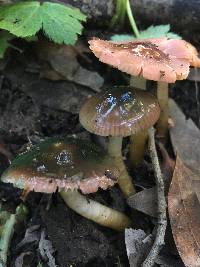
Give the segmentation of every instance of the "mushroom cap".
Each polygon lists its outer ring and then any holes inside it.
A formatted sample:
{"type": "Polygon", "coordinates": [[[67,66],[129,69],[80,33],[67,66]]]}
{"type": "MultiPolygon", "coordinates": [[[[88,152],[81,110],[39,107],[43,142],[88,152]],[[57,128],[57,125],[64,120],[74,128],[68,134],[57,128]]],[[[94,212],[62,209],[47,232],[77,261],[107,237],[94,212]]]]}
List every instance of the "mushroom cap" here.
{"type": "Polygon", "coordinates": [[[82,106],[79,115],[80,123],[89,131],[98,135],[105,136],[128,136],[136,133],[140,131],[145,130],[152,126],[158,119],[160,114],[160,110],[159,105],[156,98],[152,95],[143,90],[142,90],[127,86],[115,86],[115,87],[99,93],[87,99],[82,106]]]}
{"type": "Polygon", "coordinates": [[[200,60],[197,56],[197,50],[190,44],[183,40],[176,40],[172,39],[168,40],[167,38],[163,37],[164,38],[133,40],[133,41],[121,43],[95,39],[89,40],[90,48],[99,60],[115,67],[122,71],[134,76],[141,76],[146,79],[165,82],[169,83],[173,83],[177,80],[181,80],[187,78],[189,71],[189,66],[200,66],[200,60]]]}
{"type": "Polygon", "coordinates": [[[190,65],[191,66],[196,67],[200,67],[200,59],[198,56],[198,52],[196,48],[191,44],[188,42],[184,40],[176,39],[159,38],[157,39],[152,39],[153,41],[158,47],[161,50],[165,53],[171,55],[169,56],[181,59],[186,59],[189,61],[190,65]]]}
{"type": "Polygon", "coordinates": [[[57,190],[75,190],[80,189],[84,194],[96,192],[99,187],[105,190],[116,183],[119,175],[118,169],[114,166],[112,161],[102,149],[97,146],[86,141],[70,138],[50,138],[35,146],[31,149],[21,154],[14,159],[9,167],[3,174],[1,178],[2,182],[11,183],[16,187],[30,191],[51,193],[57,190]]]}

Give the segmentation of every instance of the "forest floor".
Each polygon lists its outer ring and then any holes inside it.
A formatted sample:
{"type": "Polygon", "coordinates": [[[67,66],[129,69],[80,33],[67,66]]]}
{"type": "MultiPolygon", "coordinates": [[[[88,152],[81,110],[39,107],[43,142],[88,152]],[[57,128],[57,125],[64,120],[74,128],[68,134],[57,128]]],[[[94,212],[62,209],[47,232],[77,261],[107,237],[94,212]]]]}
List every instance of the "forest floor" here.
{"type": "MultiPolygon", "coordinates": [[[[0,82],[0,111],[1,115],[0,122],[0,171],[3,172],[9,164],[9,160],[29,146],[37,143],[46,137],[71,135],[75,134],[79,137],[98,141],[95,137],[86,132],[79,124],[78,111],[83,100],[89,95],[99,90],[99,84],[92,84],[90,88],[84,85],[83,77],[79,78],[79,82],[69,81],[64,77],[60,78],[56,76],[54,71],[49,71],[49,58],[44,55],[38,57],[38,47],[31,44],[23,45],[24,52],[11,51],[1,63],[0,82]]],[[[40,261],[44,266],[48,266],[48,258],[42,257],[39,244],[41,244],[41,233],[45,233],[45,238],[51,242],[55,253],[53,253],[57,265],[62,267],[77,266],[75,267],[129,266],[124,240],[124,233],[119,233],[100,226],[78,215],[67,207],[56,193],[50,199],[48,195],[37,193],[30,193],[25,202],[29,211],[26,223],[20,227],[19,231],[14,232],[9,255],[9,266],[15,267],[25,266],[36,267],[40,261]]],[[[105,192],[102,190],[90,197],[94,198],[100,202],[129,214],[133,220],[134,229],[143,229],[146,233],[151,233],[154,226],[154,221],[151,217],[130,209],[117,186],[105,192]]],[[[104,87],[120,84],[128,84],[128,76],[123,74],[100,63],[88,51],[84,40],[76,56],[79,65],[83,68],[97,73],[102,77],[97,79],[97,83],[102,83],[104,87]]],[[[194,81],[184,80],[172,85],[170,89],[170,95],[178,104],[183,111],[187,118],[191,118],[199,128],[198,101],[195,86],[194,81]]],[[[141,167],[134,169],[129,166],[129,170],[135,180],[138,190],[151,187],[154,183],[152,167],[147,153],[141,167]]],[[[12,211],[21,201],[20,196],[22,192],[9,185],[0,183],[0,198],[12,211]]],[[[173,258],[178,267],[184,266],[175,250],[169,229],[168,228],[166,244],[162,253],[173,258]]]]}

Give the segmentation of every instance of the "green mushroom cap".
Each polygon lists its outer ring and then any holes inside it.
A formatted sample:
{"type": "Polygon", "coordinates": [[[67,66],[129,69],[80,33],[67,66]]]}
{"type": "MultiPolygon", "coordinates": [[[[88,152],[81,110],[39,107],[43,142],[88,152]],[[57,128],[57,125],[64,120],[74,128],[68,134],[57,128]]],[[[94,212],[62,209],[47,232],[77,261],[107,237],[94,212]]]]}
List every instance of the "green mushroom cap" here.
{"type": "Polygon", "coordinates": [[[19,188],[31,191],[51,193],[57,190],[75,190],[79,189],[84,193],[92,193],[97,191],[99,187],[105,190],[110,186],[113,186],[117,181],[119,174],[118,169],[113,164],[106,152],[99,147],[87,141],[71,138],[50,138],[34,146],[29,150],[17,156],[7,170],[3,174],[1,178],[2,182],[10,183],[19,188]]]}

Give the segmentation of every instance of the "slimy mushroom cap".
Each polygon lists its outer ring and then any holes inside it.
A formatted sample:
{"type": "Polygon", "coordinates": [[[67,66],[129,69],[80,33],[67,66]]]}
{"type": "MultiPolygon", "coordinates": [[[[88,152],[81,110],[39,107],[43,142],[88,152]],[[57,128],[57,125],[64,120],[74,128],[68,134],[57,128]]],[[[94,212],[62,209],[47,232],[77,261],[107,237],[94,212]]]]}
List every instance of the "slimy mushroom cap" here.
{"type": "Polygon", "coordinates": [[[82,125],[89,131],[98,135],[105,136],[127,136],[149,128],[158,120],[160,113],[160,109],[156,98],[152,95],[142,90],[131,87],[125,86],[116,86],[112,88],[97,94],[87,99],[82,106],[79,114],[79,118],[82,125]]]}
{"type": "Polygon", "coordinates": [[[105,152],[105,151],[93,144],[87,142],[87,141],[70,138],[50,138],[35,146],[31,149],[21,154],[15,158],[9,168],[4,172],[1,178],[2,182],[11,183],[16,187],[30,191],[50,193],[54,192],[57,190],[75,190],[80,189],[84,194],[96,192],[99,187],[105,190],[116,183],[119,173],[117,168],[113,166],[113,164],[105,152]]]}

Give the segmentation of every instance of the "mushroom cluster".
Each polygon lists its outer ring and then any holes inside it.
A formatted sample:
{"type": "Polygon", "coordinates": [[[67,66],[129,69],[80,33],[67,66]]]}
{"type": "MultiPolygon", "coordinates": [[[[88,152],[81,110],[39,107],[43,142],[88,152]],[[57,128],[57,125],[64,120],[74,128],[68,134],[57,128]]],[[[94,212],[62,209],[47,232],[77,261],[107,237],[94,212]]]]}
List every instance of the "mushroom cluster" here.
{"type": "Polygon", "coordinates": [[[53,193],[58,189],[61,196],[69,207],[81,215],[102,225],[119,231],[131,225],[130,219],[124,214],[118,211],[103,205],[93,200],[87,199],[84,194],[94,193],[100,188],[105,190],[115,184],[118,180],[119,172],[106,152],[97,146],[86,141],[70,138],[50,138],[18,156],[13,161],[9,168],[4,172],[1,178],[3,182],[10,183],[19,188],[29,191],[48,193],[53,193]],[[83,193],[81,194],[77,191],[79,190],[83,193]]]}
{"type": "MultiPolygon", "coordinates": [[[[173,83],[177,80],[182,80],[187,78],[190,66],[196,67],[200,67],[200,60],[196,48],[189,43],[183,40],[169,39],[165,37],[160,38],[135,40],[121,43],[102,40],[95,38],[89,41],[90,48],[95,55],[99,60],[133,76],[138,76],[150,80],[158,81],[157,88],[157,96],[161,110],[160,117],[157,124],[157,134],[165,140],[168,129],[168,83],[173,83]]],[[[143,135],[136,136],[135,139],[132,139],[132,143],[137,142],[139,143],[138,147],[141,152],[137,155],[141,157],[143,149],[147,135],[144,132],[143,135]]],[[[140,160],[135,155],[134,148],[131,144],[130,149],[130,156],[133,160],[133,162],[136,166],[140,160]]]]}
{"type": "Polygon", "coordinates": [[[106,189],[118,183],[126,198],[135,193],[134,185],[125,165],[122,150],[122,142],[124,137],[131,136],[138,134],[144,137],[147,129],[154,125],[159,118],[161,109],[161,125],[165,122],[167,110],[166,97],[163,97],[164,91],[168,90],[167,84],[186,78],[189,72],[189,66],[200,66],[200,60],[197,55],[196,49],[190,44],[182,40],[169,40],[165,38],[157,38],[121,43],[117,43],[96,39],[89,41],[91,49],[100,60],[134,76],[141,76],[147,79],[158,81],[158,99],[146,91],[137,88],[125,86],[112,87],[86,99],[81,108],[79,118],[82,125],[91,133],[102,136],[109,137],[108,152],[89,142],[72,138],[50,138],[33,147],[29,150],[19,155],[1,177],[3,182],[10,183],[19,188],[23,189],[27,192],[31,191],[48,193],[52,193],[58,190],[61,196],[68,206],[81,215],[102,225],[119,231],[129,226],[132,222],[126,215],[93,200],[89,200],[83,195],[97,192],[98,188],[106,189]]]}

